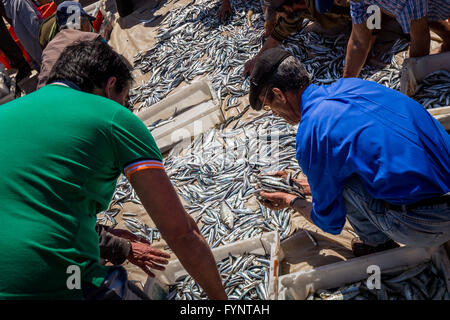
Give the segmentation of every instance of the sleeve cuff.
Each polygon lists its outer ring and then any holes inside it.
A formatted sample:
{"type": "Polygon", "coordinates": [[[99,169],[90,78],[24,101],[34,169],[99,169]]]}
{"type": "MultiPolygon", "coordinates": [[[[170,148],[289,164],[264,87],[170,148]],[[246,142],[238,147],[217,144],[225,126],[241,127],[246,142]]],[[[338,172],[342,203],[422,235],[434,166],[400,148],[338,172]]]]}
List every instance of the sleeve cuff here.
{"type": "Polygon", "coordinates": [[[124,174],[127,178],[129,181],[133,173],[135,173],[142,170],[153,169],[165,170],[162,162],[157,160],[141,160],[143,161],[138,161],[130,164],[128,165],[124,168],[124,174]]]}
{"type": "Polygon", "coordinates": [[[97,224],[95,227],[97,234],[98,232],[99,239],[100,257],[109,261],[113,264],[118,265],[122,264],[127,258],[130,252],[131,248],[131,244],[129,240],[116,236],[108,232],[110,228],[103,225],[97,224]]]}
{"type": "Polygon", "coordinates": [[[318,227],[323,231],[327,233],[329,233],[333,235],[339,235],[341,232],[345,224],[345,220],[344,218],[344,223],[340,226],[331,226],[327,224],[322,221],[321,220],[315,212],[316,211],[312,210],[310,215],[311,217],[311,219],[317,227],[318,227]]]}
{"type": "Polygon", "coordinates": [[[116,265],[120,265],[124,263],[128,256],[131,250],[131,243],[129,240],[117,237],[114,236],[115,240],[115,243],[112,248],[112,252],[110,257],[108,257],[108,259],[112,264],[116,265]]]}

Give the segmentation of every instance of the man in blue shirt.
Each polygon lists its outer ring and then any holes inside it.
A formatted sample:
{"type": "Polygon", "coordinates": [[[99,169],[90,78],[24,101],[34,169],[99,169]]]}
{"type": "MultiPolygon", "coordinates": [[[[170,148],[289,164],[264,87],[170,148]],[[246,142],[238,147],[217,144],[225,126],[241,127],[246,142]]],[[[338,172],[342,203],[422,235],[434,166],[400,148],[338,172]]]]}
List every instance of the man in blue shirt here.
{"type": "Polygon", "coordinates": [[[358,256],[399,246],[396,242],[414,246],[435,246],[450,240],[450,138],[440,123],[429,114],[424,107],[403,94],[373,82],[354,78],[342,79],[330,85],[322,86],[311,84],[308,74],[297,59],[282,49],[276,48],[267,51],[258,61],[251,77],[250,101],[253,108],[259,110],[267,104],[274,114],[283,118],[291,124],[299,124],[297,136],[297,160],[308,181],[300,181],[312,195],[312,210],[305,212],[305,201],[291,194],[261,192],[265,205],[273,209],[280,209],[291,206],[327,233],[340,234],[347,218],[360,238],[352,242],[354,254],[358,256]]]}

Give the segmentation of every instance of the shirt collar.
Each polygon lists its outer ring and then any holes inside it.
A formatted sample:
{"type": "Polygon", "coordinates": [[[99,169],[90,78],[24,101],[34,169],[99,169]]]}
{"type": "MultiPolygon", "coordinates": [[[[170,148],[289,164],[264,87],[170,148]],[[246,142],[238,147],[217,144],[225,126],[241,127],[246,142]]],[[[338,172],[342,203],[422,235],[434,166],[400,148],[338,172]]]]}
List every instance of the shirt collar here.
{"type": "Polygon", "coordinates": [[[319,86],[318,86],[314,84],[310,84],[304,91],[302,94],[300,104],[300,109],[301,115],[303,115],[304,109],[307,103],[311,96],[314,92],[319,86]]]}
{"type": "Polygon", "coordinates": [[[66,86],[76,90],[81,91],[81,88],[73,82],[68,80],[57,80],[53,81],[49,84],[54,84],[66,86]]]}

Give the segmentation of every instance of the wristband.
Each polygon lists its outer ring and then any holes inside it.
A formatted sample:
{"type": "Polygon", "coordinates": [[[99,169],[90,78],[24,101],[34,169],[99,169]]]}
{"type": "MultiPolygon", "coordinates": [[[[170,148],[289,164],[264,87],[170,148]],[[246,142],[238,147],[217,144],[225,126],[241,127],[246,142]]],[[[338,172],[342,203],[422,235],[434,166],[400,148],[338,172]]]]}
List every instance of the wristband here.
{"type": "Polygon", "coordinates": [[[298,196],[296,197],[290,201],[289,206],[290,208],[295,210],[293,207],[294,204],[296,200],[301,199],[301,198],[302,197],[298,196]]]}

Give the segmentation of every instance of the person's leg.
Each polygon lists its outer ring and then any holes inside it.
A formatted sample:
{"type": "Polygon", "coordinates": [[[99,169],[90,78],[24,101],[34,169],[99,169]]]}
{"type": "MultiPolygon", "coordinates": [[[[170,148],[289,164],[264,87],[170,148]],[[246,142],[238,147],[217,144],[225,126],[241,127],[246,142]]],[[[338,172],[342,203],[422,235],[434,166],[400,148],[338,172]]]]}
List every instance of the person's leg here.
{"type": "Polygon", "coordinates": [[[387,234],[393,239],[410,246],[429,247],[438,246],[450,240],[450,203],[442,203],[440,204],[424,205],[408,211],[404,209],[400,211],[388,210],[386,211],[391,227],[387,234]]]}
{"type": "Polygon", "coordinates": [[[23,56],[21,51],[19,47],[11,36],[2,17],[0,15],[0,48],[3,52],[8,58],[12,67],[19,69],[29,67],[28,63],[23,56]]]}
{"type": "Polygon", "coordinates": [[[18,72],[16,76],[16,83],[20,81],[31,73],[31,68],[23,56],[21,51],[11,36],[3,20],[2,15],[3,4],[0,1],[0,50],[6,55],[10,62],[12,68],[18,69],[18,72]]]}
{"type": "Polygon", "coordinates": [[[42,58],[42,49],[40,46],[38,37],[41,22],[40,14],[28,0],[10,0],[5,6],[6,15],[10,18],[15,32],[19,40],[31,58],[39,68],[42,58]]]}
{"type": "Polygon", "coordinates": [[[384,220],[384,207],[381,201],[373,199],[357,177],[348,180],[343,191],[343,197],[347,212],[347,218],[356,233],[365,244],[373,246],[383,244],[390,240],[389,236],[384,232],[388,227],[384,220]]]}
{"type": "Polygon", "coordinates": [[[384,201],[373,198],[362,184],[358,178],[351,178],[346,184],[343,195],[347,211],[347,218],[364,244],[372,246],[381,246],[381,248],[389,248],[392,244],[392,240],[408,245],[425,247],[432,246],[436,246],[450,240],[450,204],[445,203],[426,206],[421,206],[409,211],[404,210],[400,211],[388,210],[384,201]]]}

